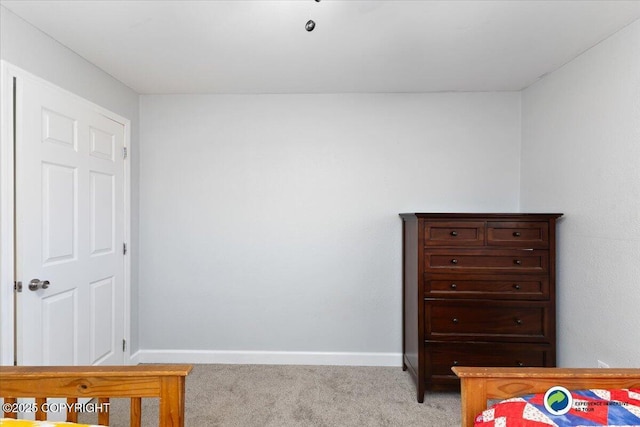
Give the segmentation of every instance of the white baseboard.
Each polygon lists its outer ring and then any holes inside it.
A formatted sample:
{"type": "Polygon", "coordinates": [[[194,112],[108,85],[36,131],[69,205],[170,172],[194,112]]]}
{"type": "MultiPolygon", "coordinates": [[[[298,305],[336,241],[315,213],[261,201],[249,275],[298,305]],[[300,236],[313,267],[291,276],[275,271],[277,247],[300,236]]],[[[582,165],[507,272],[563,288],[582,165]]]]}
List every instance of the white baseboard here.
{"type": "Polygon", "coordinates": [[[137,351],[137,352],[130,356],[130,359],[128,365],[137,365],[141,363],[140,360],[140,351],[137,351]]]}
{"type": "Polygon", "coordinates": [[[220,351],[198,350],[140,350],[130,357],[133,364],[142,363],[178,363],[201,364],[262,364],[285,365],[326,365],[359,366],[381,366],[398,367],[402,366],[402,353],[357,353],[335,352],[297,352],[275,351],[220,351]]]}

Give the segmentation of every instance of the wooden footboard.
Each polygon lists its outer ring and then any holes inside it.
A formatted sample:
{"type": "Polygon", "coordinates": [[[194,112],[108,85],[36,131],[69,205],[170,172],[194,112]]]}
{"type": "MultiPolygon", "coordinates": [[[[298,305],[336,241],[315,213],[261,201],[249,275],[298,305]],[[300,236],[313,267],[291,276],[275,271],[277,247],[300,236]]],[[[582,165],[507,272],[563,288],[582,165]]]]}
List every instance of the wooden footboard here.
{"type": "MultiPolygon", "coordinates": [[[[18,367],[0,366],[0,397],[4,398],[4,403],[15,403],[17,398],[35,398],[34,408],[36,420],[46,420],[46,413],[40,409],[46,408],[46,398],[67,398],[68,407],[74,407],[79,398],[97,398],[97,405],[108,409],[108,398],[131,398],[130,414],[131,426],[139,427],[141,423],[141,398],[159,398],[159,427],[184,427],[185,378],[193,368],[189,365],[140,365],[138,366],[94,366],[56,367],[18,367]]],[[[107,410],[101,410],[98,414],[98,424],[109,425],[109,414],[107,410]]],[[[77,411],[69,410],[67,414],[67,421],[77,422],[77,411]]],[[[15,418],[17,413],[9,411],[3,414],[8,418],[15,418]]]]}
{"type": "Polygon", "coordinates": [[[625,388],[640,388],[640,369],[598,369],[576,368],[488,368],[466,367],[452,367],[453,372],[461,379],[461,395],[462,427],[474,427],[474,418],[486,408],[488,399],[504,399],[529,394],[546,392],[550,387],[558,385],[571,390],[598,388],[606,389],[625,388]]]}

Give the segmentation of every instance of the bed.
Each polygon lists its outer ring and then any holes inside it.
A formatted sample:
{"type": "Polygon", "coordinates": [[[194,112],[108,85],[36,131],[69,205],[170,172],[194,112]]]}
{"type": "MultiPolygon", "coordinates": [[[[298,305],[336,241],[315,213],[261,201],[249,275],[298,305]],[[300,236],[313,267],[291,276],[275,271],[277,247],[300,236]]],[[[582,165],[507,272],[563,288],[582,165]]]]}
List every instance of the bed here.
{"type": "Polygon", "coordinates": [[[141,398],[159,398],[159,426],[168,427],[184,427],[185,378],[193,368],[189,365],[139,365],[137,366],[94,366],[48,367],[0,366],[0,396],[3,400],[3,411],[5,420],[18,418],[15,409],[35,413],[35,420],[45,421],[48,415],[41,409],[51,409],[53,405],[58,413],[62,407],[67,413],[67,422],[78,422],[78,413],[87,408],[86,398],[92,398],[91,410],[97,413],[99,425],[109,425],[109,398],[130,398],[130,427],[141,427],[141,398]],[[52,405],[47,403],[47,398],[66,398],[66,404],[52,405]],[[20,398],[29,398],[36,399],[30,401],[16,400],[20,398]]]}
{"type": "Polygon", "coordinates": [[[598,369],[576,368],[493,368],[471,367],[452,367],[453,372],[461,379],[461,397],[462,427],[473,427],[476,416],[486,409],[488,400],[503,399],[519,396],[545,392],[555,386],[562,386],[570,390],[597,389],[640,389],[640,369],[598,369]]]}

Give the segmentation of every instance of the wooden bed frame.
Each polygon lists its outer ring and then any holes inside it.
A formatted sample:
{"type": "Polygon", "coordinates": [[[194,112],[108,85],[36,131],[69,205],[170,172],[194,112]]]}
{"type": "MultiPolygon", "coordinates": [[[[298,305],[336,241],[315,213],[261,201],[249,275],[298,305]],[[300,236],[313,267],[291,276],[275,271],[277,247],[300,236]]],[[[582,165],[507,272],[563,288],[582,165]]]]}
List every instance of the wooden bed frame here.
{"type": "Polygon", "coordinates": [[[640,369],[598,369],[576,368],[489,368],[467,367],[452,367],[453,372],[461,379],[462,427],[473,427],[475,417],[487,408],[487,399],[504,399],[528,394],[543,393],[553,386],[559,385],[571,390],[599,388],[603,389],[640,388],[640,369]]]}
{"type": "MultiPolygon", "coordinates": [[[[68,406],[75,406],[80,398],[96,398],[96,404],[103,408],[108,408],[109,398],[131,398],[130,423],[131,427],[141,427],[141,398],[159,398],[159,427],[184,427],[185,378],[193,368],[189,365],[140,365],[138,366],[94,366],[50,367],[0,366],[0,397],[4,398],[4,402],[17,405],[17,398],[34,398],[35,420],[47,420],[47,414],[39,409],[46,407],[46,398],[67,398],[68,406]]],[[[98,424],[109,425],[109,411],[98,412],[98,424]]],[[[78,422],[78,411],[67,411],[67,421],[78,422]]],[[[16,418],[16,412],[4,412],[4,418],[16,418]]]]}

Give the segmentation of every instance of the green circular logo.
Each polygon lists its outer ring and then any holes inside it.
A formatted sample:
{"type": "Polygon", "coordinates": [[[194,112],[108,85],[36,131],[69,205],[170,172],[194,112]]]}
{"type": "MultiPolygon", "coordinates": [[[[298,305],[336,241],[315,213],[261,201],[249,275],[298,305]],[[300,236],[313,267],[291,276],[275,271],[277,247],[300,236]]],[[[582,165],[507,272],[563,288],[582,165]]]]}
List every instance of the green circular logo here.
{"type": "Polygon", "coordinates": [[[554,386],[547,391],[544,396],[544,406],[547,411],[554,415],[563,415],[569,412],[572,407],[573,401],[571,393],[565,388],[561,386],[554,386]]]}

